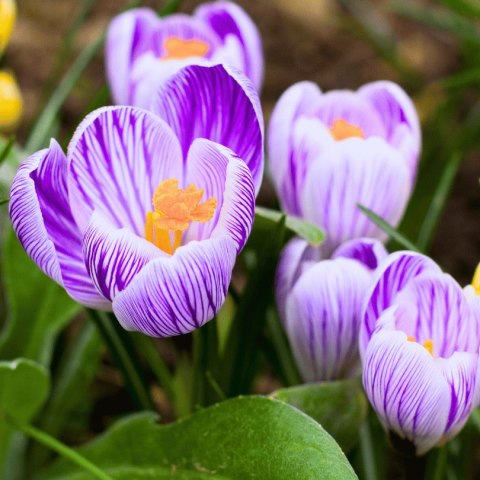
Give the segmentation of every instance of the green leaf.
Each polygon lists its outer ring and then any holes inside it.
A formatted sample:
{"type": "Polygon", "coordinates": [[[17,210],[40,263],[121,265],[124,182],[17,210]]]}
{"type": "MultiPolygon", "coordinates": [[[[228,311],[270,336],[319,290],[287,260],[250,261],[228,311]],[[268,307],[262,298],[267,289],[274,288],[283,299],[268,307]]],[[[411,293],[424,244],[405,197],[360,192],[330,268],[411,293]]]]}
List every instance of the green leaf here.
{"type": "Polygon", "coordinates": [[[0,136],[0,196],[2,199],[7,198],[11,183],[22,158],[22,153],[19,147],[15,143],[13,137],[7,138],[0,136]]]}
{"type": "Polygon", "coordinates": [[[357,378],[339,381],[306,384],[279,390],[273,393],[273,397],[288,403],[298,408],[319,422],[325,430],[333,436],[346,453],[357,443],[359,429],[367,414],[367,402],[357,378]]]}
{"type": "Polygon", "coordinates": [[[286,218],[285,223],[286,228],[306,240],[313,245],[316,246],[320,245],[325,239],[325,233],[318,227],[311,223],[291,215],[287,215],[282,212],[257,206],[255,210],[256,217],[255,222],[266,220],[270,223],[278,223],[284,214],[286,218]]]}
{"type": "Polygon", "coordinates": [[[0,419],[3,418],[1,414],[5,414],[20,422],[27,422],[33,418],[45,401],[49,391],[49,378],[48,373],[42,366],[28,359],[17,359],[10,362],[0,362],[0,419]]]}
{"type": "Polygon", "coordinates": [[[2,250],[3,278],[4,291],[8,308],[8,317],[0,338],[0,358],[7,359],[13,359],[19,357],[26,357],[37,361],[43,365],[48,367],[52,355],[55,341],[59,333],[73,317],[79,312],[81,307],[67,295],[64,289],[48,278],[43,273],[29,258],[19,243],[13,231],[9,229],[6,233],[2,250]]]}
{"type": "MultiPolygon", "coordinates": [[[[222,479],[302,480],[317,479],[345,480],[357,478],[342,451],[330,436],[315,421],[294,408],[278,400],[262,397],[244,397],[230,400],[200,411],[189,417],[167,426],[158,425],[153,414],[138,414],[125,419],[114,426],[96,441],[80,450],[82,454],[117,480],[129,479],[158,479],[175,478],[179,480],[211,478],[222,479]]],[[[61,459],[48,473],[40,477],[44,480],[88,480],[88,476],[61,459]]]]}

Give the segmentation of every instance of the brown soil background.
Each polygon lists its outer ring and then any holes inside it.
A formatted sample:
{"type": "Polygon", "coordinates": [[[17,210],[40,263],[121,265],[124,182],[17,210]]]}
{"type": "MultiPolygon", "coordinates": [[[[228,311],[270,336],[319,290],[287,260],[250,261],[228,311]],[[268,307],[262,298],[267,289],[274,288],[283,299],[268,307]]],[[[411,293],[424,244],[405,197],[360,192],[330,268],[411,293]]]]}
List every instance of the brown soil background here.
{"type": "MultiPolygon", "coordinates": [[[[458,48],[452,38],[438,32],[392,14],[385,1],[376,0],[243,0],[238,2],[251,16],[258,26],[262,35],[266,60],[266,72],[262,98],[267,122],[274,103],[285,89],[295,82],[306,79],[315,81],[325,90],[336,88],[356,88],[366,82],[382,79],[400,81],[396,70],[388,64],[362,35],[353,16],[352,11],[381,34],[395,37],[403,62],[420,77],[424,88],[458,68],[459,58],[458,48]]],[[[3,64],[15,71],[25,97],[25,116],[18,133],[20,143],[28,136],[29,129],[61,75],[62,69],[54,77],[57,55],[81,3],[77,0],[18,0],[19,14],[16,28],[3,64]]],[[[464,161],[457,176],[446,208],[442,216],[431,251],[432,256],[463,283],[469,282],[474,269],[480,257],[479,227],[480,187],[478,181],[480,174],[480,158],[477,151],[464,161]]],[[[104,82],[103,58],[100,54],[89,67],[69,97],[61,112],[62,129],[67,132],[80,122],[92,97],[104,82]]],[[[69,60],[73,60],[82,48],[97,38],[115,13],[127,2],[110,0],[98,0],[77,34],[69,60]]],[[[432,104],[436,102],[435,95],[424,97],[425,88],[414,91],[403,85],[415,97],[422,119],[427,118],[432,104]]],[[[181,3],[180,11],[191,12],[200,1],[187,0],[181,3]]],[[[273,194],[267,183],[262,192],[260,203],[269,203],[273,194]]],[[[162,6],[162,1],[147,1],[143,4],[158,8],[162,6]]],[[[419,0],[419,4],[429,4],[419,0]]]]}

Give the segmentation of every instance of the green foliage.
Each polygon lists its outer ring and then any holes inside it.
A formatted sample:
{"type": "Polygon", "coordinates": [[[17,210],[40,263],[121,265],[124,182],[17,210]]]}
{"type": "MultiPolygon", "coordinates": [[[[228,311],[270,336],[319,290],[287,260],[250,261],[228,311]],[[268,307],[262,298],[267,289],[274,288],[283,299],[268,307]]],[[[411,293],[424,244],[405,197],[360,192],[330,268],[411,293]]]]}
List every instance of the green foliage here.
{"type": "Polygon", "coordinates": [[[288,403],[298,408],[319,422],[325,430],[333,436],[346,453],[357,443],[359,429],[367,414],[367,402],[358,378],[332,382],[312,383],[279,390],[273,393],[273,397],[288,403]]]}
{"type": "MultiPolygon", "coordinates": [[[[243,397],[221,403],[167,426],[158,425],[153,414],[138,414],[122,420],[96,441],[80,450],[83,456],[89,459],[117,480],[128,479],[160,479],[164,478],[193,479],[210,478],[243,480],[247,478],[260,478],[264,480],[300,480],[319,479],[345,480],[357,478],[346,458],[332,438],[313,420],[296,409],[280,401],[262,397],[243,397]]],[[[44,480],[86,480],[90,478],[61,459],[47,474],[39,477],[44,480]]]]}

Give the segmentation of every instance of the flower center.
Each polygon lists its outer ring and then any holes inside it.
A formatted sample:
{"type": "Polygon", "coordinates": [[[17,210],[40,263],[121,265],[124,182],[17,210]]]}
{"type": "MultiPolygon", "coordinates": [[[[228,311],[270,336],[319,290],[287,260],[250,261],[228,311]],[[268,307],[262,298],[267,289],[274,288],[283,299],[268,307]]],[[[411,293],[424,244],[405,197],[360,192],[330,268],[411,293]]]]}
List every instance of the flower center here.
{"type": "MultiPolygon", "coordinates": [[[[422,344],[422,345],[433,357],[433,350],[434,346],[433,341],[432,339],[426,339],[422,344]]],[[[407,340],[411,342],[416,342],[416,340],[414,336],[409,336],[408,335],[407,340]]]]}
{"type": "Polygon", "coordinates": [[[185,59],[191,57],[205,57],[209,49],[209,44],[204,41],[196,39],[184,39],[175,36],[171,36],[166,39],[163,46],[166,53],[161,58],[162,60],[181,59],[185,59]]]}
{"type": "Polygon", "coordinates": [[[145,238],[162,250],[171,255],[182,243],[182,232],[186,230],[191,222],[207,222],[213,217],[217,204],[217,200],[213,197],[200,204],[200,201],[204,194],[204,189],[199,189],[193,184],[184,189],[178,188],[178,179],[171,178],[160,183],[154,193],[152,200],[154,210],[146,213],[145,232],[145,238]]]}
{"type": "Polygon", "coordinates": [[[340,141],[352,137],[356,137],[364,139],[365,135],[361,128],[344,120],[340,118],[333,121],[329,129],[332,136],[336,141],[340,141]]]}
{"type": "Polygon", "coordinates": [[[472,285],[476,294],[479,295],[480,295],[480,263],[479,263],[475,271],[472,281],[472,285]]]}

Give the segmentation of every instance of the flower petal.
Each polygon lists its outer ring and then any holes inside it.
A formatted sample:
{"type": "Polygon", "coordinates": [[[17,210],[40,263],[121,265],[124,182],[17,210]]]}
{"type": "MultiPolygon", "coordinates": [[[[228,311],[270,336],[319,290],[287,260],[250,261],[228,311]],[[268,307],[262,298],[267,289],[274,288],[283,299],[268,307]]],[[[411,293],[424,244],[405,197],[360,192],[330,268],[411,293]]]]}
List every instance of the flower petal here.
{"type": "Polygon", "coordinates": [[[150,336],[165,337],[191,332],[213,318],[225,300],[236,256],[236,244],[227,236],[191,243],[179,248],[170,258],[160,258],[152,261],[137,274],[125,290],[116,295],[113,302],[113,310],[123,327],[130,330],[137,330],[150,336]]]}
{"type": "Polygon", "coordinates": [[[412,180],[415,179],[417,163],[421,146],[421,134],[419,120],[413,103],[406,93],[399,86],[392,82],[386,81],[378,81],[366,85],[359,89],[358,93],[370,102],[381,117],[384,126],[386,131],[386,138],[393,147],[400,151],[408,163],[412,180]]]}
{"type": "Polygon", "coordinates": [[[187,185],[192,183],[205,190],[204,199],[215,198],[217,202],[217,207],[213,219],[206,223],[195,223],[190,226],[187,236],[187,240],[201,240],[216,236],[229,235],[237,246],[237,253],[243,248],[250,233],[253,224],[255,204],[255,192],[252,177],[250,171],[243,161],[230,150],[220,145],[205,139],[195,139],[189,151],[187,161],[187,185]]]}
{"type": "Polygon", "coordinates": [[[90,307],[104,309],[109,308],[109,303],[97,291],[85,268],[81,245],[81,235],[72,215],[69,203],[66,184],[67,162],[64,154],[58,143],[52,140],[49,148],[40,151],[30,157],[20,166],[12,185],[9,205],[12,225],[24,249],[42,271],[66,289],[70,296],[79,302],[90,307]]]}
{"type": "Polygon", "coordinates": [[[413,442],[417,448],[417,454],[424,453],[440,441],[445,431],[449,416],[450,394],[448,386],[435,364],[435,360],[424,347],[417,343],[408,341],[405,332],[382,330],[373,335],[367,347],[364,358],[363,383],[365,391],[373,407],[386,428],[413,442]]]}
{"type": "Polygon", "coordinates": [[[298,366],[305,381],[320,381],[337,379],[351,376],[358,372],[359,363],[358,350],[358,335],[360,324],[360,306],[370,281],[370,272],[357,261],[341,258],[334,260],[322,260],[300,276],[287,300],[285,328],[298,366]]]}
{"type": "Polygon", "coordinates": [[[168,178],[183,179],[184,175],[182,166],[180,146],[171,129],[161,120],[149,112],[131,107],[108,107],[97,110],[88,116],[80,125],[70,143],[68,154],[69,168],[68,187],[71,205],[76,205],[72,212],[79,227],[83,233],[88,226],[91,214],[96,210],[103,214],[117,228],[128,227],[139,236],[144,236],[145,213],[151,209],[151,202],[154,190],[160,182],[168,178]]]}
{"type": "Polygon", "coordinates": [[[354,259],[360,261],[365,266],[371,270],[375,270],[379,265],[388,255],[388,253],[383,243],[378,240],[369,238],[360,238],[358,239],[351,240],[342,244],[336,249],[332,255],[332,258],[336,258],[340,257],[354,259]]]}
{"type": "Polygon", "coordinates": [[[115,17],[110,24],[107,31],[106,40],[106,49],[105,53],[106,63],[107,77],[115,104],[131,104],[132,99],[131,95],[133,90],[130,81],[131,71],[136,59],[148,48],[149,40],[154,30],[159,22],[157,15],[151,9],[145,8],[139,8],[130,10],[115,17]]]}
{"type": "Polygon", "coordinates": [[[409,281],[424,272],[441,273],[441,271],[437,264],[432,260],[424,255],[413,252],[406,251],[391,254],[380,266],[375,274],[375,278],[369,291],[366,296],[366,301],[363,310],[361,331],[360,338],[360,352],[363,353],[370,338],[375,328],[376,323],[383,311],[392,306],[394,299],[398,292],[402,290],[409,281]]]}
{"type": "Polygon", "coordinates": [[[201,5],[195,10],[194,15],[208,24],[218,35],[224,41],[232,36],[238,40],[242,48],[242,64],[240,68],[252,81],[259,91],[262,85],[264,70],[264,62],[261,39],[257,28],[251,19],[241,7],[232,2],[226,1],[209,2],[201,5]]]}
{"type": "Polygon", "coordinates": [[[89,226],[83,239],[83,250],[86,267],[98,290],[107,298],[111,300],[120,292],[124,290],[147,263],[156,258],[167,256],[158,248],[143,238],[137,236],[126,228],[120,229],[113,227],[105,217],[97,212],[93,212],[89,226]]]}
{"type": "Polygon", "coordinates": [[[302,198],[302,209],[305,217],[322,227],[326,233],[327,237],[324,247],[330,252],[339,245],[348,240],[360,237],[368,237],[386,239],[386,234],[363,214],[357,207],[357,203],[369,208],[393,225],[398,224],[409,198],[410,186],[406,165],[400,155],[381,139],[375,138],[365,139],[352,138],[336,143],[323,154],[321,160],[313,163],[307,173],[302,198]]]}
{"type": "Polygon", "coordinates": [[[152,109],[172,127],[180,140],[185,161],[190,147],[195,138],[206,138],[229,148],[245,162],[251,171],[257,193],[258,192],[263,174],[263,118],[257,93],[248,79],[233,69],[225,65],[205,66],[193,65],[184,68],[161,87],[152,104],[152,109]]]}

